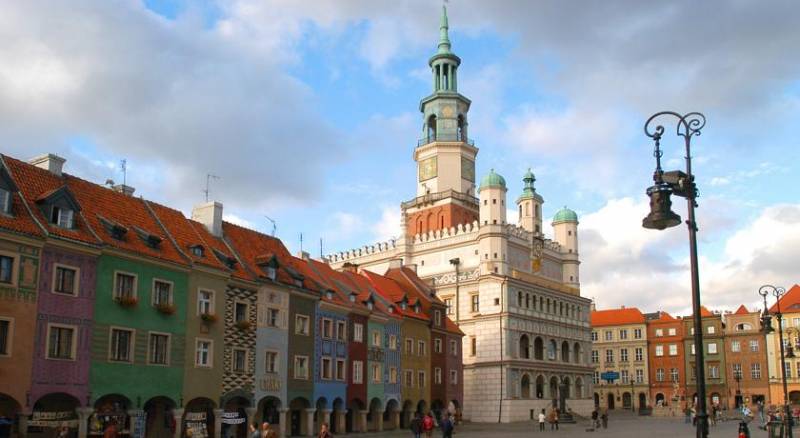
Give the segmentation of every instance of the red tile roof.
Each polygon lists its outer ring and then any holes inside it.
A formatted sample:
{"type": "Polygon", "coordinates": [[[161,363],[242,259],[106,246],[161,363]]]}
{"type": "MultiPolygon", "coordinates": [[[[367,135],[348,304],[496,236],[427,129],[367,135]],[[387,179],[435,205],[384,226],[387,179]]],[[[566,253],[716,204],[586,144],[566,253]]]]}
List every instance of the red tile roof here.
{"type": "MultiPolygon", "coordinates": [[[[402,267],[387,270],[385,276],[394,280],[402,286],[404,290],[411,291],[408,296],[413,296],[413,300],[419,300],[424,311],[430,315],[432,306],[434,304],[442,308],[444,307],[444,303],[435,295],[435,291],[410,268],[404,266],[402,267]]],[[[464,334],[453,321],[451,321],[448,317],[444,316],[444,322],[445,330],[453,333],[462,335],[464,334]]]]}
{"type": "Polygon", "coordinates": [[[634,307],[635,308],[628,308],[612,309],[596,311],[591,311],[591,325],[595,327],[632,324],[645,323],[645,318],[639,309],[634,307]]]}
{"type": "MultiPolygon", "coordinates": [[[[781,311],[787,313],[800,312],[800,285],[796,284],[788,290],[780,299],[780,307],[781,311]]],[[[775,302],[769,310],[771,313],[776,312],[778,308],[778,304],[775,302]]]]}
{"type": "Polygon", "coordinates": [[[734,314],[737,315],[746,315],[750,313],[744,305],[743,304],[739,306],[739,307],[734,314]]]}
{"type": "MultiPolygon", "coordinates": [[[[67,175],[59,177],[45,169],[40,168],[3,154],[2,158],[27,204],[36,219],[47,231],[50,235],[95,245],[100,243],[80,214],[74,214],[74,229],[65,229],[50,223],[37,202],[65,186],[67,175]]],[[[16,231],[36,235],[43,235],[42,230],[31,218],[19,197],[15,195],[13,207],[14,217],[10,218],[4,217],[0,218],[0,226],[16,231]]]]}
{"type": "Polygon", "coordinates": [[[663,311],[659,311],[659,317],[656,319],[649,321],[650,323],[654,323],[675,322],[679,320],[675,318],[668,313],[663,311]]]}
{"type": "Polygon", "coordinates": [[[416,297],[410,296],[412,295],[399,284],[392,279],[366,270],[361,272],[370,282],[381,295],[390,302],[396,304],[396,310],[398,314],[408,317],[427,321],[429,318],[424,312],[416,313],[412,307],[412,297],[416,302],[416,297]],[[398,304],[404,298],[408,298],[409,302],[405,310],[398,304]]]}
{"type": "MultiPolygon", "coordinates": [[[[257,231],[227,222],[223,222],[223,234],[227,243],[232,247],[246,267],[237,264],[236,276],[255,280],[256,278],[267,279],[267,275],[260,265],[274,256],[279,266],[276,271],[276,281],[285,284],[295,286],[294,280],[287,269],[294,269],[291,255],[280,240],[257,231]]],[[[211,238],[209,243],[216,249],[230,254],[230,249],[220,240],[212,236],[206,231],[211,238]]],[[[206,229],[197,222],[195,228],[200,227],[206,229]]],[[[316,290],[311,285],[307,285],[309,289],[316,290]]]]}

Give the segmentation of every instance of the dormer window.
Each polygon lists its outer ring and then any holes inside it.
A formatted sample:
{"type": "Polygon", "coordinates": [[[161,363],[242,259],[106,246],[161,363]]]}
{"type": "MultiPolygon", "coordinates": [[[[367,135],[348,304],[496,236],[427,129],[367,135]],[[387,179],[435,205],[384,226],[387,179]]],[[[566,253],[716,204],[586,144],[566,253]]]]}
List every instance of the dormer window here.
{"type": "Polygon", "coordinates": [[[12,194],[10,191],[0,187],[0,210],[2,213],[11,214],[11,204],[12,194]]]}
{"type": "Polygon", "coordinates": [[[276,277],[276,268],[274,267],[269,266],[265,268],[265,272],[268,278],[269,278],[274,281],[276,277]]]}
{"type": "Polygon", "coordinates": [[[350,303],[351,302],[355,302],[356,300],[357,295],[355,293],[351,293],[349,296],[350,303]]]}
{"type": "Polygon", "coordinates": [[[98,216],[101,223],[106,229],[112,237],[117,240],[123,240],[128,230],[127,228],[120,224],[111,220],[105,218],[101,216],[98,216]]]}
{"type": "Polygon", "coordinates": [[[194,245],[190,247],[190,250],[193,256],[198,257],[204,257],[204,249],[202,245],[194,245]]]}
{"type": "Polygon", "coordinates": [[[236,264],[236,259],[221,252],[222,251],[214,250],[213,251],[218,260],[222,263],[229,269],[234,269],[236,264]]]}
{"type": "Polygon", "coordinates": [[[419,303],[416,303],[414,306],[414,312],[416,313],[420,313],[420,307],[419,303]]]}
{"type": "Polygon", "coordinates": [[[0,212],[7,214],[11,214],[12,200],[13,193],[19,191],[10,174],[2,162],[0,162],[0,212]]]}
{"type": "Polygon", "coordinates": [[[74,212],[70,209],[63,207],[56,206],[52,206],[51,209],[50,219],[50,223],[58,226],[59,227],[69,229],[73,228],[73,218],[74,212]]]}
{"type": "Polygon", "coordinates": [[[331,290],[327,290],[326,293],[326,297],[328,300],[332,300],[333,298],[333,291],[331,290]]]}
{"type": "Polygon", "coordinates": [[[159,236],[151,233],[143,229],[133,226],[134,230],[145,243],[149,247],[154,249],[158,249],[163,239],[159,236]]]}

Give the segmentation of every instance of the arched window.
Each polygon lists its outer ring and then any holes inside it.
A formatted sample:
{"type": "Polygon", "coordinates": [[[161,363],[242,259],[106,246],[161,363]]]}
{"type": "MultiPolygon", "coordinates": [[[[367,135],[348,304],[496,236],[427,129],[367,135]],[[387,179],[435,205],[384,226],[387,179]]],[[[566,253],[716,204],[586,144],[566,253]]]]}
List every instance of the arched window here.
{"type": "Polygon", "coordinates": [[[548,359],[551,360],[555,360],[556,358],[556,354],[557,346],[556,341],[551,339],[548,345],[548,359]]]}
{"type": "Polygon", "coordinates": [[[581,351],[580,344],[576,342],[573,347],[573,362],[577,364],[581,363],[581,351]]]}
{"type": "Polygon", "coordinates": [[[567,341],[563,341],[561,345],[561,361],[564,362],[569,362],[569,344],[567,341]]]}
{"type": "Polygon", "coordinates": [[[521,396],[523,399],[527,399],[531,398],[531,394],[530,392],[531,386],[530,377],[526,374],[524,374],[521,381],[521,396]]]}
{"type": "Polygon", "coordinates": [[[536,393],[536,398],[541,399],[544,397],[544,390],[545,380],[543,376],[539,375],[536,379],[536,385],[535,389],[536,393]]]}
{"type": "Polygon", "coordinates": [[[543,360],[544,356],[544,345],[543,341],[540,337],[536,337],[534,341],[534,358],[537,360],[543,360]]]}
{"type": "Polygon", "coordinates": [[[521,335],[519,342],[519,357],[525,359],[530,359],[530,343],[528,335],[521,335]]]}
{"type": "Polygon", "coordinates": [[[575,395],[574,393],[575,398],[583,398],[583,383],[582,378],[578,377],[575,382],[575,395]]]}
{"type": "Polygon", "coordinates": [[[465,120],[462,114],[458,116],[457,135],[457,140],[460,141],[466,141],[467,137],[466,132],[466,127],[465,120]]]}
{"type": "Polygon", "coordinates": [[[436,129],[437,131],[436,122],[436,117],[435,115],[431,115],[428,119],[427,126],[427,137],[428,141],[435,141],[436,139],[436,129]]]}

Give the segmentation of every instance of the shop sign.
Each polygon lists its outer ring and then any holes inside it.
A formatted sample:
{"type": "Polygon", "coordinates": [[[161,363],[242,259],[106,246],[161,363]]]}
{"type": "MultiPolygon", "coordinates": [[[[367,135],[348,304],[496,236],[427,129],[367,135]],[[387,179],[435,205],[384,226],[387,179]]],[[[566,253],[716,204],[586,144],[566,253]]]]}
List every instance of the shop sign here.
{"type": "Polygon", "coordinates": [[[207,414],[204,412],[190,412],[185,414],[185,429],[187,430],[192,429],[192,438],[208,438],[207,421],[207,414]]]}
{"type": "Polygon", "coordinates": [[[259,389],[262,391],[280,391],[281,387],[281,382],[279,378],[272,376],[265,376],[259,380],[259,389]]]}
{"type": "Polygon", "coordinates": [[[62,412],[33,412],[31,418],[28,422],[28,426],[39,427],[46,427],[57,428],[64,424],[65,424],[69,427],[73,428],[78,426],[79,422],[75,417],[76,416],[74,411],[64,411],[62,412]]]}
{"type": "Polygon", "coordinates": [[[221,422],[222,424],[235,425],[242,424],[246,422],[246,418],[240,416],[238,412],[223,412],[221,422]]]}

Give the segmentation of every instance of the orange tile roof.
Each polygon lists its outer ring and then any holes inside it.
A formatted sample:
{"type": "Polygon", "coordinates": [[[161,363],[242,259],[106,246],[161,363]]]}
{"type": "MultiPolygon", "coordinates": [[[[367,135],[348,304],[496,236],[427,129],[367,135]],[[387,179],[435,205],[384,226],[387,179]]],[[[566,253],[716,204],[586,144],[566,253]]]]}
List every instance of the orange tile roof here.
{"type": "Polygon", "coordinates": [[[370,282],[381,295],[392,303],[398,303],[407,297],[409,301],[405,310],[397,304],[395,308],[398,314],[409,317],[426,321],[430,319],[424,312],[416,313],[412,308],[412,303],[418,299],[410,295],[406,289],[392,279],[366,270],[360,271],[370,282]]]}
{"type": "Polygon", "coordinates": [[[634,307],[635,308],[627,308],[613,309],[594,311],[591,312],[591,326],[596,327],[644,323],[645,323],[645,318],[639,309],[634,307]]]}
{"type": "MultiPolygon", "coordinates": [[[[289,285],[294,286],[294,279],[286,269],[295,269],[291,255],[280,240],[257,231],[227,222],[223,222],[223,233],[225,239],[239,256],[246,268],[237,264],[241,270],[236,272],[237,276],[254,280],[257,278],[266,279],[266,272],[258,265],[274,256],[278,262],[278,267],[276,271],[276,281],[289,285]]],[[[212,247],[220,251],[230,252],[225,243],[212,236],[206,231],[211,238],[212,247]]],[[[304,286],[312,290],[316,290],[304,281],[304,286]]],[[[201,227],[205,230],[203,226],[198,223],[195,227],[201,227]]]]}
{"type": "MultiPolygon", "coordinates": [[[[430,310],[433,303],[444,308],[444,304],[436,295],[434,289],[419,277],[416,272],[406,266],[387,270],[385,276],[396,281],[408,291],[412,291],[409,295],[420,302],[424,311],[430,315],[430,310]]],[[[445,316],[445,329],[446,331],[462,335],[465,335],[452,320],[445,316]]]]}
{"type": "Polygon", "coordinates": [[[647,322],[652,323],[661,323],[674,322],[678,321],[678,320],[668,313],[663,311],[659,311],[659,317],[656,319],[647,322]]]}
{"type": "Polygon", "coordinates": [[[744,305],[743,304],[739,306],[739,308],[733,313],[736,315],[746,315],[750,313],[744,305]]]}
{"type": "MultiPolygon", "coordinates": [[[[780,307],[781,311],[791,313],[796,312],[800,312],[800,285],[796,284],[788,290],[780,299],[780,307]]],[[[774,303],[769,310],[771,313],[776,312],[778,308],[778,303],[774,303]]]]}
{"type": "MultiPolygon", "coordinates": [[[[79,213],[74,215],[74,229],[65,229],[50,223],[48,219],[39,207],[37,201],[45,198],[65,186],[67,177],[59,177],[46,170],[5,155],[2,158],[20,191],[37,221],[53,236],[95,245],[100,244],[79,213]]],[[[0,226],[7,227],[15,231],[23,232],[36,235],[43,235],[42,230],[30,217],[27,210],[16,195],[15,197],[13,207],[14,217],[10,218],[3,217],[0,221],[0,226]]]]}
{"type": "MultiPolygon", "coordinates": [[[[43,237],[44,235],[43,231],[30,215],[19,193],[12,195],[11,215],[0,215],[0,227],[11,232],[30,235],[30,236],[43,237]]],[[[0,155],[0,161],[9,161],[8,156],[0,155]]],[[[10,178],[15,179],[9,170],[10,178]]],[[[19,189],[19,183],[15,181],[15,184],[19,189]]]]}

